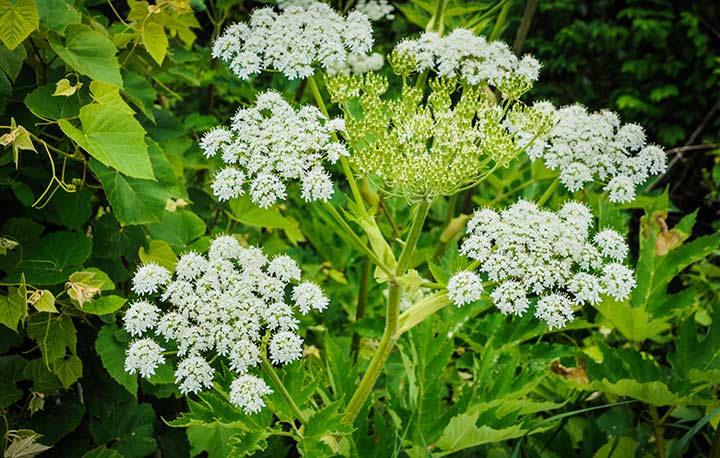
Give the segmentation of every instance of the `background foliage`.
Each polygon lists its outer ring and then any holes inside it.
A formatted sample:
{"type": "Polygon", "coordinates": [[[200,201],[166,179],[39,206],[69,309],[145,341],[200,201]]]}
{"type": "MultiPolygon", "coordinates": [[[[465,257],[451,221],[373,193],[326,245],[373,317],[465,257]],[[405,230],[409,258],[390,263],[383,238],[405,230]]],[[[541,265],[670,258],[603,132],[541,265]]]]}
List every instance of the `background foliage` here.
{"type": "MultiPolygon", "coordinates": [[[[207,179],[218,165],[204,159],[196,143],[200,134],[225,120],[263,88],[273,87],[295,101],[312,103],[301,83],[265,73],[248,84],[235,78],[223,65],[210,58],[209,45],[227,23],[246,18],[256,2],[160,0],[156,3],[100,1],[0,0],[0,204],[0,266],[2,287],[0,301],[0,447],[9,456],[31,456],[52,447],[48,454],[67,457],[236,456],[242,452],[268,456],[323,456],[335,452],[350,456],[568,456],[687,456],[704,456],[718,450],[717,388],[720,383],[720,304],[717,293],[718,206],[720,167],[717,163],[720,12],[714,2],[540,1],[523,48],[545,63],[533,97],[617,110],[624,121],[642,123],[651,138],[670,150],[670,172],[649,186],[648,194],[622,209],[585,194],[603,226],[615,227],[633,240],[639,286],[629,304],[602,303],[561,332],[550,333],[531,317],[510,321],[482,302],[461,309],[447,308],[402,337],[354,430],[340,423],[341,412],[382,331],[382,290],[369,290],[363,313],[358,313],[357,287],[365,270],[361,254],[347,249],[325,210],[294,203],[261,211],[242,198],[220,206],[208,191],[207,179]],[[280,373],[300,407],[312,412],[297,445],[267,411],[246,417],[216,391],[187,400],[174,388],[171,368],[161,370],[147,383],[123,372],[123,359],[129,336],[118,327],[119,312],[129,296],[128,277],[139,263],[152,260],[171,269],[182,251],[206,248],[214,233],[233,232],[271,253],[287,252],[300,261],[311,279],[321,284],[333,300],[322,322],[303,321],[307,356],[280,373]]],[[[453,206],[441,201],[433,207],[417,258],[431,258],[436,281],[458,266],[457,233],[444,237],[442,227],[456,215],[478,205],[511,203],[520,196],[538,198],[548,171],[522,163],[496,176],[453,206]]],[[[526,4],[507,0],[496,3],[450,2],[445,27],[464,27],[513,42],[526,4]]],[[[431,17],[433,3],[417,0],[397,5],[396,19],[376,23],[376,50],[388,51],[399,38],[420,31],[431,17]]],[[[403,202],[387,201],[395,222],[409,220],[403,202]]],[[[281,420],[289,408],[274,394],[268,404],[281,420]]],[[[388,236],[404,229],[383,225],[388,236]]]]}

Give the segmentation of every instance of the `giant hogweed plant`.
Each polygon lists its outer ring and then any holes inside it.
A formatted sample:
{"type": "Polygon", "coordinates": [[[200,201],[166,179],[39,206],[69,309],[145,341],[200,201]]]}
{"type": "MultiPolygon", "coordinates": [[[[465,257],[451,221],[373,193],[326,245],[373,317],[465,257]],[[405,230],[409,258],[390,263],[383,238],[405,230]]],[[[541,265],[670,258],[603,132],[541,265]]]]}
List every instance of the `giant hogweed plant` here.
{"type": "MultiPolygon", "coordinates": [[[[216,28],[211,53],[244,83],[224,91],[233,100],[238,86],[249,101],[217,126],[208,125],[198,144],[203,156],[188,153],[167,111],[154,111],[145,86],[131,73],[104,72],[74,57],[75,41],[100,34],[79,23],[62,29],[43,6],[43,26],[63,33],[47,33],[48,46],[76,72],[76,84],[61,81],[36,89],[24,101],[29,110],[76,146],[71,154],[51,144],[52,133],[10,124],[2,142],[11,147],[8,162],[41,145],[52,164],[53,153],[63,158],[62,175],[54,177],[35,205],[56,204],[55,192],[84,190],[88,173],[97,178],[108,199],[93,228],[94,261],[62,247],[86,246],[87,238],[73,231],[47,235],[17,265],[8,259],[2,324],[22,332],[29,305],[36,310],[27,318],[26,335],[39,346],[40,358],[26,365],[22,357],[6,356],[9,392],[17,399],[16,381],[32,379],[31,414],[43,409],[42,398],[77,385],[79,400],[64,407],[84,412],[82,390],[111,383],[84,370],[75,323],[93,326],[92,315],[101,316],[94,347],[109,375],[132,394],[187,400],[187,411],[167,424],[186,429],[192,455],[284,454],[292,443],[303,456],[443,456],[480,446],[506,457],[514,450],[554,457],[593,444],[593,452],[610,454],[615,450],[677,456],[692,435],[665,437],[669,417],[696,418],[700,427],[713,418],[719,360],[702,347],[718,347],[717,303],[698,301],[695,288],[667,291],[679,273],[717,248],[718,234],[687,242],[694,224],[694,213],[668,228],[668,195],[642,196],[642,185],[665,169],[664,150],[647,142],[642,126],[624,123],[611,111],[590,112],[579,104],[557,108],[545,101],[528,103],[542,66],[531,56],[516,56],[504,43],[475,34],[489,16],[462,16],[481,7],[449,3],[400,5],[400,10],[427,31],[398,41],[384,56],[373,52],[372,22],[393,16],[390,4],[368,1],[339,13],[321,2],[290,2],[254,10],[246,21],[218,30],[228,12],[219,5],[207,14],[216,28]],[[624,209],[643,208],[636,265],[632,267],[624,209]],[[214,170],[209,181],[197,180],[218,202],[183,188],[182,161],[190,168],[214,170]],[[303,249],[293,248],[276,236],[251,238],[236,223],[282,230],[291,245],[308,240],[303,249]],[[679,322],[677,347],[662,360],[654,354],[679,322]],[[206,200],[210,238],[203,220],[185,207],[188,199],[206,200]],[[635,402],[653,430],[627,428],[635,402]],[[126,279],[125,266],[138,266],[126,290],[130,300],[109,292],[126,279]],[[577,422],[576,413],[608,411],[590,425],[577,422]],[[65,182],[67,161],[82,170],[82,178],[65,182]],[[42,268],[42,256],[52,253],[62,271],[42,268]],[[103,248],[122,251],[124,265],[110,262],[103,248]],[[41,102],[52,95],[69,99],[44,110],[41,102]],[[148,117],[141,127],[126,100],[148,117]],[[324,271],[340,285],[321,284],[324,271]],[[456,214],[460,196],[469,214],[456,214]],[[332,258],[318,267],[305,259],[332,258]],[[84,90],[78,73],[93,79],[84,90]],[[124,327],[116,327],[114,313],[119,310],[124,327]],[[67,280],[60,294],[50,286],[67,280]],[[275,89],[262,88],[269,74],[275,89]],[[147,246],[143,223],[154,240],[147,246]],[[604,393],[605,405],[592,401],[604,393]]],[[[189,8],[183,2],[135,3],[110,48],[125,49],[123,59],[138,68],[147,57],[162,66],[167,48],[147,38],[166,29],[191,42],[189,8]]],[[[92,394],[90,428],[95,445],[111,445],[88,453],[144,456],[155,450],[152,408],[117,396],[112,414],[92,394]],[[109,415],[118,425],[95,421],[109,415]]],[[[21,219],[3,226],[3,250],[23,249],[33,225],[21,219]]],[[[8,425],[12,451],[30,445],[36,454],[52,443],[27,430],[8,425]]],[[[494,38],[511,2],[502,2],[494,38]]],[[[29,425],[45,432],[42,417],[29,425]]],[[[25,190],[15,182],[12,189],[20,199],[25,190]]]]}
{"type": "MultiPolygon", "coordinates": [[[[230,454],[264,448],[264,439],[273,434],[293,436],[302,454],[337,453],[352,456],[366,451],[367,433],[383,436],[383,406],[407,394],[394,392],[391,354],[399,347],[406,371],[440,370],[451,357],[445,340],[461,330],[462,322],[449,324],[446,337],[428,330],[428,322],[445,307],[476,307],[469,313],[449,315],[482,320],[492,306],[503,315],[515,315],[536,336],[571,325],[592,306],[611,321],[624,320],[608,307],[636,302],[637,291],[654,290],[646,273],[629,268],[627,237],[608,225],[598,224],[589,205],[581,201],[585,188],[602,187],[593,204],[633,202],[638,187],[665,169],[665,151],[648,143],[641,125],[623,123],[610,111],[591,113],[580,105],[557,108],[545,101],[528,106],[521,100],[538,79],[541,64],[530,56],[515,57],[507,45],[481,37],[462,27],[442,34],[442,0],[419,38],[401,40],[386,58],[393,74],[359,70],[342,63],[362,60],[372,47],[371,22],[359,10],[343,16],[321,2],[285,6],[279,12],[267,7],[253,11],[248,21],[230,25],[214,43],[213,55],[223,61],[243,80],[267,70],[306,83],[313,105],[296,105],[272,89],[259,93],[251,106],[239,109],[228,124],[209,130],[199,143],[207,158],[219,157],[223,164],[210,183],[219,202],[248,196],[253,204],[264,209],[287,201],[291,193],[299,193],[304,209],[322,205],[338,235],[367,259],[359,294],[371,289],[385,289],[384,329],[367,363],[360,358],[348,374],[336,372],[341,356],[327,336],[329,394],[315,380],[305,387],[297,367],[281,377],[275,369],[302,358],[302,344],[292,304],[304,313],[334,305],[315,284],[304,282],[288,290],[286,281],[302,277],[297,264],[285,255],[267,259],[257,247],[242,248],[230,235],[214,239],[207,259],[193,252],[181,256],[174,274],[155,264],[144,264],[134,276],[134,292],[154,295],[169,304],[160,308],[140,298],[124,313],[125,330],[138,337],[127,350],[126,370],[149,378],[170,354],[178,360],[174,378],[183,393],[197,393],[201,402],[173,424],[188,427],[191,440],[207,414],[216,415],[221,403],[260,417],[220,414],[244,423],[226,446],[230,454]],[[528,160],[539,162],[553,178],[539,197],[520,199],[505,208],[484,206],[469,219],[449,219],[447,230],[459,234],[458,221],[468,223],[455,260],[445,267],[416,255],[433,204],[477,187],[528,160]],[[436,359],[419,361],[428,367],[407,366],[407,345],[438,345],[436,359]],[[409,207],[409,221],[400,228],[387,208],[392,199],[409,207]],[[383,394],[372,394],[383,371],[390,370],[383,394]],[[386,220],[396,232],[388,237],[381,221],[386,220]],[[568,193],[561,197],[555,192],[560,183],[568,193]],[[527,315],[540,320],[541,325],[530,325],[527,315]],[[263,411],[269,406],[280,425],[263,411]],[[558,211],[544,207],[554,198],[558,211]],[[374,424],[365,422],[371,408],[374,424]]],[[[439,448],[439,456],[473,446],[543,431],[543,426],[522,427],[537,411],[561,405],[528,400],[516,408],[505,406],[521,423],[497,429],[502,397],[475,404],[476,389],[493,383],[481,376],[470,391],[451,396],[461,407],[443,428],[421,436],[427,420],[409,418],[407,425],[392,416],[396,429],[414,427],[409,441],[402,436],[398,445],[414,456],[439,448]],[[494,411],[497,421],[478,426],[478,418],[494,411]]],[[[698,251],[703,254],[718,241],[707,239],[698,251]]],[[[632,340],[648,338],[639,331],[625,336],[632,340]]],[[[635,307],[629,314],[647,314],[645,307],[635,307]]],[[[511,328],[520,324],[511,321],[496,325],[511,328]]],[[[626,324],[614,323],[625,335],[626,324]]],[[[428,373],[415,374],[427,382],[428,373]]]]}

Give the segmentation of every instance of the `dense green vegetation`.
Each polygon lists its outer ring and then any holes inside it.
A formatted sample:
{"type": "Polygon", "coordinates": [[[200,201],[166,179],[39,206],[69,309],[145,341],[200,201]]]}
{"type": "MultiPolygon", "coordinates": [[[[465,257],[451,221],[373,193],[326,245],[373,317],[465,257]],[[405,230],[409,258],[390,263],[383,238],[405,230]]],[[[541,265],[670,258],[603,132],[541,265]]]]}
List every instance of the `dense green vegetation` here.
{"type": "MultiPolygon", "coordinates": [[[[66,457],[304,456],[685,457],[720,456],[720,306],[719,287],[720,207],[720,7],[713,2],[523,1],[480,2],[415,0],[394,3],[394,18],[374,21],[374,50],[386,57],[379,74],[391,81],[383,100],[400,97],[406,83],[387,62],[396,43],[427,30],[448,32],[460,28],[509,43],[517,54],[531,53],[542,62],[539,82],[514,105],[507,101],[506,112],[542,100],[616,111],[624,122],[643,125],[649,142],[661,145],[668,155],[668,172],[648,178],[630,203],[613,203],[597,183],[574,192],[557,185],[558,171],[518,153],[465,188],[413,200],[360,176],[350,135],[340,135],[351,147],[349,161],[330,165],[335,191],[327,203],[305,201],[299,185],[289,185],[287,198],[262,209],[246,194],[224,201],[214,195],[212,186],[222,158],[207,158],[199,144],[205,132],[228,123],[240,107],[251,108],[260,93],[273,88],[293,105],[312,105],[346,118],[347,130],[372,111],[360,102],[337,103],[332,81],[319,69],[313,79],[291,79],[272,69],[240,80],[223,60],[211,58],[213,43],[231,23],[248,20],[252,10],[267,3],[208,0],[107,1],[103,0],[0,0],[0,447],[7,457],[55,456],[66,457]],[[185,396],[176,385],[171,354],[148,380],[125,372],[126,351],[134,339],[123,326],[126,309],[138,298],[131,279],[140,265],[154,262],[172,272],[183,253],[205,253],[219,234],[231,234],[244,246],[259,246],[270,257],[287,253],[302,267],[302,280],[317,283],[330,301],[325,311],[298,315],[303,357],[289,364],[255,370],[273,389],[260,413],[250,415],[232,403],[228,390],[234,375],[223,358],[211,357],[216,374],[213,388],[185,396]],[[509,317],[497,310],[488,294],[459,308],[448,301],[446,286],[454,273],[475,266],[459,252],[470,215],[476,207],[506,208],[523,198],[557,212],[569,198],[585,203],[594,216],[593,228],[613,228],[627,239],[637,286],[627,299],[607,297],[576,310],[574,321],[554,330],[531,314],[509,317]]],[[[428,92],[433,76],[413,74],[412,84],[428,92]]],[[[347,14],[356,2],[332,2],[332,7],[347,14]]],[[[485,97],[502,100],[500,92],[485,85],[485,97]]],[[[454,103],[472,89],[465,85],[451,96],[454,103]]]]}

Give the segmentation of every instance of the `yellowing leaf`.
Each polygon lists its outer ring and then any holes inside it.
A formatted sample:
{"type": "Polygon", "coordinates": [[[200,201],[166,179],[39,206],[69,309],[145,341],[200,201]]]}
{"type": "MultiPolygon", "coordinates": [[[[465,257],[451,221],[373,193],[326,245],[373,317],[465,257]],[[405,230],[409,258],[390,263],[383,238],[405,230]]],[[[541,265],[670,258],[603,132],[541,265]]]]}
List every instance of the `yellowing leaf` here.
{"type": "Polygon", "coordinates": [[[53,294],[48,290],[37,290],[32,293],[28,299],[28,303],[36,308],[39,312],[59,313],[55,306],[55,298],[53,294]]]}
{"type": "Polygon", "coordinates": [[[13,50],[29,36],[29,34],[39,27],[39,14],[34,0],[17,0],[14,4],[7,0],[0,0],[0,39],[11,52],[13,50]]]}
{"type": "Polygon", "coordinates": [[[163,27],[159,24],[152,22],[145,25],[142,30],[142,37],[144,46],[153,59],[161,66],[167,52],[168,44],[168,40],[163,27]]]}
{"type": "Polygon", "coordinates": [[[68,282],[66,282],[66,288],[69,296],[74,300],[78,302],[81,309],[85,303],[91,300],[96,295],[100,293],[103,288],[105,280],[95,272],[84,271],[82,272],[76,272],[71,275],[68,282]]]}
{"type": "Polygon", "coordinates": [[[67,78],[63,78],[56,83],[56,89],[52,95],[55,96],[64,96],[69,97],[76,93],[76,91],[82,87],[83,83],[79,81],[74,85],[71,85],[69,80],[67,78]]]}

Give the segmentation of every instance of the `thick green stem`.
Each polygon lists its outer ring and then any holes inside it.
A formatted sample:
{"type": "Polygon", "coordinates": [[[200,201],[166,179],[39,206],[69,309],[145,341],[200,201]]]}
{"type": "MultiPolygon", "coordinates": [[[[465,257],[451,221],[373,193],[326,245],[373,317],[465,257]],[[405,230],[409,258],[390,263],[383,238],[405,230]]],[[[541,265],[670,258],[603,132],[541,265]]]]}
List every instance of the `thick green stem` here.
{"type": "MultiPolygon", "coordinates": [[[[356,321],[363,317],[367,300],[372,264],[367,256],[363,262],[360,281],[360,285],[358,295],[357,306],[355,316],[355,321],[356,321]]],[[[353,332],[351,346],[351,351],[353,358],[353,365],[357,362],[359,352],[360,336],[357,332],[353,332]]]]}
{"type": "Polygon", "coordinates": [[[555,191],[559,184],[559,178],[556,178],[549,186],[544,193],[537,202],[537,206],[542,206],[547,203],[547,202],[555,191]]]}
{"type": "Polygon", "coordinates": [[[266,355],[262,354],[262,367],[269,377],[275,386],[278,392],[284,399],[299,421],[304,424],[306,423],[306,419],[294,401],[292,397],[275,371],[271,363],[267,359],[266,355]]]}
{"type": "Polygon", "coordinates": [[[665,458],[665,451],[664,428],[663,423],[659,416],[658,412],[656,407],[651,405],[649,408],[649,412],[651,416],[653,423],[656,442],[657,454],[658,458],[665,458]]]}
{"type": "MultiPolygon", "coordinates": [[[[356,204],[362,216],[366,216],[367,214],[361,193],[346,157],[341,157],[340,162],[349,185],[356,204]]],[[[325,116],[329,118],[329,114],[316,81],[314,74],[307,79],[307,84],[311,91],[318,107],[325,116]]],[[[333,138],[336,142],[338,139],[335,133],[331,133],[333,138]]]]}
{"type": "Polygon", "coordinates": [[[389,278],[393,278],[394,274],[375,254],[359,237],[334,207],[327,202],[324,202],[324,206],[332,216],[333,218],[343,230],[344,232],[358,249],[372,260],[372,262],[378,266],[389,278]]]}
{"type": "MultiPolygon", "coordinates": [[[[384,365],[392,350],[399,335],[399,305],[401,290],[396,280],[392,279],[389,282],[388,298],[386,312],[385,330],[368,368],[362,378],[345,411],[342,422],[348,424],[352,424],[369,396],[381,372],[384,365]]],[[[405,274],[410,262],[413,253],[429,210],[430,202],[424,199],[418,206],[406,241],[395,269],[395,279],[405,274]]]]}
{"type": "Polygon", "coordinates": [[[488,41],[493,41],[497,39],[501,33],[508,14],[509,10],[513,3],[512,1],[506,1],[503,6],[498,16],[493,29],[488,37],[488,41]]]}

